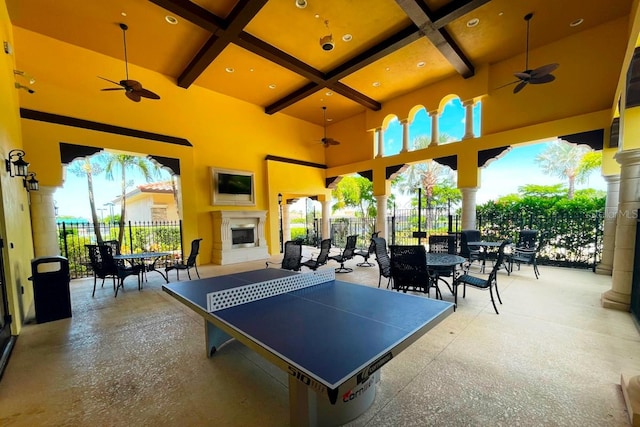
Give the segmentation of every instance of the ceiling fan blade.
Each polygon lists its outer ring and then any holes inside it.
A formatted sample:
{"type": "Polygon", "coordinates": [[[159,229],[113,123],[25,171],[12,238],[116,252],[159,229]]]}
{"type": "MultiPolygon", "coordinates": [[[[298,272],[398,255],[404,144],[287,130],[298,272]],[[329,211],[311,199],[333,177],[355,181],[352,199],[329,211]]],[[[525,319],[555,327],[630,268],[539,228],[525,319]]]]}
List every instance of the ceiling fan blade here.
{"type": "Polygon", "coordinates": [[[123,80],[119,83],[123,86],[132,90],[140,90],[142,89],[142,85],[140,82],[133,80],[123,80]]]}
{"type": "Polygon", "coordinates": [[[147,89],[142,88],[138,90],[134,89],[133,92],[139,95],[139,96],[151,99],[160,99],[160,96],[151,91],[147,89]]]}
{"type": "Polygon", "coordinates": [[[132,91],[126,91],[125,95],[131,100],[135,102],[140,102],[141,98],[136,92],[132,91]]]}
{"type": "Polygon", "coordinates": [[[515,94],[522,90],[526,85],[527,85],[528,81],[522,81],[514,88],[513,93],[515,94]]]}
{"type": "Polygon", "coordinates": [[[501,89],[503,88],[519,82],[522,80],[516,80],[511,82],[510,82],[506,84],[500,86],[494,89],[495,90],[501,89]]]}
{"type": "Polygon", "coordinates": [[[529,82],[529,83],[534,84],[540,84],[547,83],[551,82],[555,80],[555,76],[551,74],[547,74],[539,77],[532,77],[529,82]]]}
{"type": "Polygon", "coordinates": [[[514,73],[514,76],[521,80],[528,80],[531,78],[531,74],[529,72],[525,71],[526,72],[522,72],[514,73]]]}
{"type": "Polygon", "coordinates": [[[100,76],[96,76],[99,78],[114,84],[118,86],[122,86],[123,88],[126,86],[122,85],[122,82],[117,82],[100,76]]]}
{"type": "Polygon", "coordinates": [[[532,78],[534,78],[550,74],[552,72],[558,68],[560,64],[554,63],[550,64],[548,64],[537,68],[531,71],[530,74],[532,78]]]}

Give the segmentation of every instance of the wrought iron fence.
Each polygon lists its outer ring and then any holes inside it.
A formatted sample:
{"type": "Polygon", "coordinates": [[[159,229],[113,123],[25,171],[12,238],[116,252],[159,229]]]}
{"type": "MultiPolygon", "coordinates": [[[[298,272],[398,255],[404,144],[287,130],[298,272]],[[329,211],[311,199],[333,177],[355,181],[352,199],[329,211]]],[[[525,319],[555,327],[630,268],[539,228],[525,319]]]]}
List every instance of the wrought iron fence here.
{"type": "MultiPolygon", "coordinates": [[[[182,256],[182,221],[148,222],[133,222],[129,221],[125,226],[123,238],[120,249],[121,253],[134,253],[148,251],[156,251],[171,252],[177,256],[182,256]]],[[[59,222],[57,225],[60,251],[69,261],[71,278],[88,277],[91,273],[86,244],[94,244],[97,240],[93,223],[59,222]]],[[[119,222],[97,224],[103,241],[108,240],[117,240],[120,231],[119,222]]]]}

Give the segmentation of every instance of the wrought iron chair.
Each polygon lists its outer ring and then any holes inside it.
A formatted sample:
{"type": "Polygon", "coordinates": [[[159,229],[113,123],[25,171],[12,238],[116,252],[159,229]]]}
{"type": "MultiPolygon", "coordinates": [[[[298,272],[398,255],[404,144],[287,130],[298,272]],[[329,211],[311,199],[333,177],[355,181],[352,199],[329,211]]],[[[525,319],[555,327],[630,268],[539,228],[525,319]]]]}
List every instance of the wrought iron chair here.
{"type": "Polygon", "coordinates": [[[120,249],[120,244],[118,240],[106,240],[101,243],[104,245],[111,246],[112,248],[112,253],[115,255],[119,255],[121,254],[120,249]]]}
{"type": "Polygon", "coordinates": [[[509,254],[507,258],[508,262],[508,268],[511,273],[513,270],[513,264],[517,264],[519,271],[521,264],[525,264],[532,265],[536,279],[539,279],[539,272],[536,259],[537,255],[538,246],[537,242],[538,238],[538,230],[520,230],[517,243],[511,254],[509,254]]]}
{"type": "MultiPolygon", "coordinates": [[[[451,235],[430,235],[428,239],[429,251],[431,253],[436,253],[455,254],[455,236],[451,235]]],[[[451,284],[444,279],[447,277],[453,277],[454,275],[451,267],[437,267],[429,266],[428,270],[433,279],[437,281],[442,281],[453,294],[453,289],[451,284]]]]}
{"type": "Polygon", "coordinates": [[[391,262],[388,254],[386,242],[385,238],[377,237],[373,237],[372,241],[374,245],[374,252],[376,256],[376,261],[378,265],[379,269],[379,280],[378,287],[380,287],[382,276],[388,279],[387,287],[388,289],[392,281],[391,268],[391,262]]]}
{"type": "Polygon", "coordinates": [[[493,290],[495,287],[495,292],[499,302],[502,303],[499,293],[497,281],[497,273],[501,266],[504,260],[504,251],[506,246],[511,243],[510,240],[505,240],[500,245],[495,263],[488,277],[479,277],[466,274],[461,275],[455,279],[453,284],[454,290],[454,303],[457,308],[457,302],[458,286],[463,285],[463,299],[466,295],[466,285],[481,289],[488,289],[490,293],[491,301],[496,314],[499,314],[498,310],[496,306],[493,294],[493,290]]]}
{"type": "Polygon", "coordinates": [[[477,246],[469,246],[467,242],[481,241],[481,235],[479,230],[474,230],[468,229],[466,230],[462,230],[460,234],[460,256],[466,258],[469,262],[469,266],[475,261],[479,261],[482,265],[481,269],[484,267],[485,257],[481,247],[477,246]]]}
{"type": "Polygon", "coordinates": [[[366,249],[359,249],[355,251],[354,255],[363,257],[363,262],[356,264],[357,266],[362,267],[371,267],[375,265],[369,261],[370,256],[375,253],[375,244],[373,240],[374,237],[378,237],[380,231],[372,233],[369,247],[366,249]]]}
{"type": "Polygon", "coordinates": [[[327,263],[329,255],[329,252],[331,248],[331,239],[323,239],[320,244],[320,252],[316,259],[310,259],[301,263],[301,265],[311,269],[312,270],[316,270],[327,263]]]}
{"type": "Polygon", "coordinates": [[[190,271],[191,268],[194,268],[198,279],[200,278],[199,273],[197,268],[196,259],[199,253],[200,242],[204,239],[199,238],[195,239],[191,242],[191,250],[186,262],[187,263],[178,261],[171,265],[165,266],[165,273],[168,281],[168,273],[172,270],[176,270],[177,280],[179,280],[179,270],[186,270],[190,281],[191,280],[190,271]]]}
{"type": "Polygon", "coordinates": [[[390,245],[391,259],[391,274],[393,278],[393,288],[402,292],[413,291],[422,292],[429,295],[431,286],[436,289],[436,298],[442,299],[437,283],[433,280],[428,271],[426,256],[426,248],[422,245],[410,245],[408,246],[390,245]]]}
{"type": "Polygon", "coordinates": [[[335,273],[346,273],[354,271],[352,268],[346,267],[344,266],[345,262],[353,258],[356,249],[357,239],[358,235],[349,235],[347,239],[345,247],[339,255],[329,256],[329,260],[333,260],[340,263],[340,267],[335,269],[335,273]]]}
{"type": "Polygon", "coordinates": [[[280,268],[283,269],[295,271],[301,271],[302,249],[302,240],[294,240],[285,242],[284,247],[284,253],[282,261],[280,263],[267,261],[266,265],[267,269],[270,265],[280,265],[280,268]]]}
{"type": "Polygon", "coordinates": [[[131,266],[125,265],[124,261],[116,261],[113,257],[113,248],[109,245],[102,244],[100,245],[84,245],[88,249],[90,262],[94,273],[94,284],[92,296],[95,296],[97,278],[101,278],[103,286],[105,278],[110,277],[113,279],[114,287],[114,295],[116,298],[120,287],[124,288],[124,279],[129,276],[136,275],[138,280],[138,290],[141,285],[140,277],[143,267],[139,265],[131,266]]]}

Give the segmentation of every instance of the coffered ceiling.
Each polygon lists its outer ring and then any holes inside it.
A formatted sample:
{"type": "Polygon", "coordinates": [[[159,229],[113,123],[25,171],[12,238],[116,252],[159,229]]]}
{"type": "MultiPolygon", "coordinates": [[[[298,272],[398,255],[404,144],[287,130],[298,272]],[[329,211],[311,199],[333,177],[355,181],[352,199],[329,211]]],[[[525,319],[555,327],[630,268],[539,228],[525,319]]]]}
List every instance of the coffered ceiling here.
{"type": "Polygon", "coordinates": [[[259,105],[268,114],[286,114],[318,124],[322,124],[322,106],[327,106],[327,117],[337,122],[367,109],[377,110],[390,99],[456,74],[472,79],[477,67],[524,54],[526,43],[525,14],[532,12],[530,48],[536,48],[627,14],[633,1],[532,0],[182,0],[6,0],[13,25],[124,61],[121,22],[128,24],[127,41],[128,63],[165,75],[187,90],[196,85],[259,105]],[[322,42],[334,47],[330,50],[323,49],[322,42]]]}

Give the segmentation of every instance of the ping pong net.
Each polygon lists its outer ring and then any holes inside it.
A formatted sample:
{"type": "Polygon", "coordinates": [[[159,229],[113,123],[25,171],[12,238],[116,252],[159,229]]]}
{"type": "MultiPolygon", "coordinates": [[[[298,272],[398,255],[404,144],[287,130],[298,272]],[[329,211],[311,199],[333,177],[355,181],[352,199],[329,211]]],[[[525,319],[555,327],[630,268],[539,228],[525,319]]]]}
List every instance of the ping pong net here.
{"type": "Polygon", "coordinates": [[[313,271],[256,283],[213,292],[207,294],[207,311],[212,312],[274,296],[317,285],[335,280],[335,272],[332,268],[327,270],[313,271]]]}

